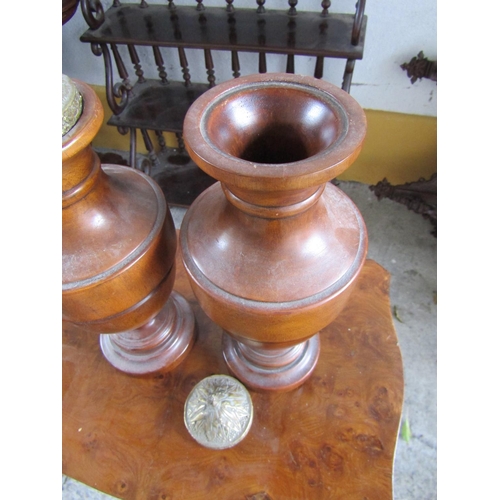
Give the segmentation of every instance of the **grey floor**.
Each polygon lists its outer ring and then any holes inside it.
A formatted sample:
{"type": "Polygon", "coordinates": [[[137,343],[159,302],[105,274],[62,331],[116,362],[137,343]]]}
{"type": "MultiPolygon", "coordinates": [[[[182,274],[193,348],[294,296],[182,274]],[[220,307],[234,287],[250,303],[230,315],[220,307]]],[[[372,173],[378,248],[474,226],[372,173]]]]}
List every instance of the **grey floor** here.
{"type": "MultiPolygon", "coordinates": [[[[429,222],[397,202],[386,199],[378,201],[367,185],[351,182],[341,182],[339,187],[345,191],[357,205],[364,217],[369,236],[369,248],[368,257],[375,260],[391,273],[391,301],[398,311],[394,321],[402,352],[405,374],[405,398],[403,419],[408,421],[411,437],[408,441],[400,436],[397,447],[394,471],[394,500],[429,500],[437,498],[437,338],[437,239],[431,235],[432,226],[429,222]]],[[[62,482],[62,500],[78,500],[82,499],[101,500],[114,498],[84,485],[63,475],[62,482]]],[[[185,210],[173,207],[172,211],[176,225],[180,225],[185,210]]]]}

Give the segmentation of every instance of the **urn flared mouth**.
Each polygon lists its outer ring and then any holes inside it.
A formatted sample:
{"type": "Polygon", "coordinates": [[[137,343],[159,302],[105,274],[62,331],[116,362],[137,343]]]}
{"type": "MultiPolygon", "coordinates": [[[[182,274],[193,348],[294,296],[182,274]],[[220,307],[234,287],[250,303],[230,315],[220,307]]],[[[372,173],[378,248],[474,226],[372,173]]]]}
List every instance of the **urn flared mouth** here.
{"type": "Polygon", "coordinates": [[[359,154],[366,130],[366,118],[359,104],[347,93],[327,82],[310,77],[278,73],[279,74],[251,75],[220,84],[206,92],[191,107],[184,122],[184,137],[187,148],[194,161],[206,172],[219,180],[238,183],[234,176],[242,176],[246,178],[281,179],[286,175],[288,184],[298,177],[302,178],[300,186],[312,185],[329,180],[347,168],[359,154]],[[309,181],[304,181],[304,177],[310,177],[309,181]]]}
{"type": "Polygon", "coordinates": [[[212,102],[203,115],[201,129],[205,139],[222,153],[252,163],[267,164],[270,168],[280,164],[304,161],[331,148],[346,135],[348,127],[348,120],[345,112],[334,99],[316,90],[289,82],[261,82],[247,85],[221,96],[212,102]]]}

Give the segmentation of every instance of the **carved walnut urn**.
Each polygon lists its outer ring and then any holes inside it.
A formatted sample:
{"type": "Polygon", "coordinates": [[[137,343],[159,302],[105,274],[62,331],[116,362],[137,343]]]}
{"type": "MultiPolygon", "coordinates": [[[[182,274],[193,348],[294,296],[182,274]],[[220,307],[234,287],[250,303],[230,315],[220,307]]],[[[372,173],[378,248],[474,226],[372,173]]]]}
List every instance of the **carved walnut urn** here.
{"type": "Polygon", "coordinates": [[[188,152],[199,167],[219,181],[200,195],[187,212],[181,228],[181,246],[183,259],[194,292],[205,313],[225,331],[222,350],[230,372],[251,388],[265,390],[289,390],[301,385],[311,374],[319,357],[320,343],[318,332],[334,320],[343,308],[366,257],[367,235],[363,219],[354,203],[329,181],[345,170],[358,156],[365,136],[366,122],[363,110],[353,98],[342,90],[322,80],[290,74],[260,74],[240,78],[217,85],[198,98],[189,110],[184,123],[184,136],[188,152]]]}
{"type": "MultiPolygon", "coordinates": [[[[75,95],[80,95],[83,101],[83,109],[76,123],[62,138],[62,299],[63,319],[75,323],[90,332],[100,334],[101,350],[110,363],[118,369],[129,374],[140,375],[169,370],[178,365],[188,353],[194,341],[194,316],[188,303],[182,296],[172,291],[175,277],[176,232],[172,217],[161,190],[152,179],[136,170],[118,165],[102,165],[90,144],[102,124],[103,116],[102,105],[93,90],[83,83],[74,80],[75,95]]],[[[63,112],[63,135],[65,122],[63,112]]]]}

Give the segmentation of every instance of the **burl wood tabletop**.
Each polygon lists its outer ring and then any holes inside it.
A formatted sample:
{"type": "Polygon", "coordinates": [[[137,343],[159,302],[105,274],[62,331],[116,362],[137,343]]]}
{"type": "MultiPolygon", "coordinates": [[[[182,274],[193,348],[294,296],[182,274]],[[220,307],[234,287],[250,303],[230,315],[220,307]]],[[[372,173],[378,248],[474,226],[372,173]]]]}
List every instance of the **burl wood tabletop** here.
{"type": "Polygon", "coordinates": [[[198,339],[188,358],[174,372],[145,378],[130,377],[114,369],[101,354],[97,335],[84,332],[67,323],[63,323],[63,473],[104,492],[123,499],[214,499],[271,500],[338,499],[380,500],[392,498],[392,470],[403,400],[403,366],[397,338],[392,321],[389,297],[389,273],[374,261],[367,260],[347,306],[335,322],[321,332],[321,351],[318,364],[311,378],[302,387],[287,393],[261,393],[250,391],[254,406],[254,420],[248,436],[234,448],[218,451],[201,447],[189,435],[183,423],[184,402],[194,385],[206,376],[228,372],[221,353],[221,329],[211,322],[197,304],[178,255],[175,289],[190,301],[197,321],[198,339]]]}

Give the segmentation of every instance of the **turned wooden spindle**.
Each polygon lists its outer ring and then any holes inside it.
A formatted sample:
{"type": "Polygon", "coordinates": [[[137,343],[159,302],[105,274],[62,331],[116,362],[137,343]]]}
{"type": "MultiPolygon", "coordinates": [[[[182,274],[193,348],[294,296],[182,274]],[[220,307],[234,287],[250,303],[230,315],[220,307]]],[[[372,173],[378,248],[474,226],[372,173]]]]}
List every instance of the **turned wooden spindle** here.
{"type": "Polygon", "coordinates": [[[98,157],[91,147],[91,142],[102,124],[103,108],[94,91],[85,83],[73,81],[83,100],[83,112],[73,128],[62,137],[62,217],[63,243],[62,300],[63,318],[90,332],[100,334],[101,350],[110,363],[123,372],[139,375],[174,369],[184,358],[194,343],[194,317],[188,302],[180,295],[172,291],[175,276],[176,232],[172,217],[161,190],[151,178],[134,169],[117,165],[101,165],[98,157]]]}
{"type": "Polygon", "coordinates": [[[309,77],[286,74],[250,75],[220,84],[199,97],[189,110],[184,123],[184,135],[187,151],[200,168],[220,181],[201,194],[186,213],[181,229],[181,244],[183,259],[195,295],[207,315],[227,332],[223,342],[223,353],[230,371],[247,385],[256,389],[289,390],[301,384],[311,375],[319,355],[319,331],[333,321],[343,308],[366,257],[367,237],[364,221],[353,202],[340,190],[328,182],[347,168],[358,156],[365,136],[366,122],[364,113],[358,103],[344,91],[326,82],[309,77]]]}

